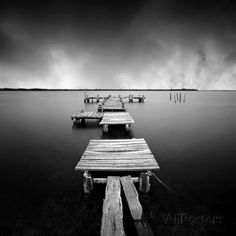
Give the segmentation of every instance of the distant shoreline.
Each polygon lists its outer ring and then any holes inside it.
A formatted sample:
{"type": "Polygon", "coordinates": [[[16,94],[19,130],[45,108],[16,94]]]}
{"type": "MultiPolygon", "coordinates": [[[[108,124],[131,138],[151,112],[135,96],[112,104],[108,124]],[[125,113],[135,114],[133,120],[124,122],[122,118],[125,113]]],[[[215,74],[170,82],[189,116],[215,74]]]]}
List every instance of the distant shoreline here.
{"type": "Polygon", "coordinates": [[[178,89],[55,89],[37,88],[32,88],[28,89],[24,88],[0,88],[0,91],[86,91],[84,90],[89,91],[200,91],[197,89],[184,89],[186,88],[178,89]]]}
{"type": "Polygon", "coordinates": [[[86,91],[84,90],[89,91],[236,91],[236,90],[228,90],[224,89],[220,90],[208,90],[190,89],[185,88],[179,89],[55,89],[37,88],[29,88],[31,89],[23,88],[0,88],[0,91],[86,91]]]}

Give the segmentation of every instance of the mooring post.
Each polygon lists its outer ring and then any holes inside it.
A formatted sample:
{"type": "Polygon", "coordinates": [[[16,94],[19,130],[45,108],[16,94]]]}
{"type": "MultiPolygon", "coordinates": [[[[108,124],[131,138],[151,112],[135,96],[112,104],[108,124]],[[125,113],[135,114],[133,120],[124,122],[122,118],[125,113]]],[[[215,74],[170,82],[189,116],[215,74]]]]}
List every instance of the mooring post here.
{"type": "Polygon", "coordinates": [[[103,130],[105,133],[108,132],[108,128],[109,130],[108,125],[109,124],[104,124],[103,126],[103,130]]]}
{"type": "Polygon", "coordinates": [[[123,100],[121,101],[122,105],[122,108],[126,108],[125,107],[123,100]]]}
{"type": "Polygon", "coordinates": [[[139,188],[140,192],[145,193],[147,193],[150,189],[150,178],[148,173],[146,172],[142,172],[140,173],[139,182],[139,188]]]}
{"type": "Polygon", "coordinates": [[[125,126],[126,130],[126,131],[130,131],[131,127],[131,124],[126,124],[126,128],[125,126]]]}
{"type": "Polygon", "coordinates": [[[88,171],[85,171],[83,177],[83,190],[85,194],[89,194],[93,188],[93,182],[91,174],[90,175],[88,171]]]}
{"type": "Polygon", "coordinates": [[[144,95],[142,95],[142,102],[144,102],[144,95]]]}
{"type": "Polygon", "coordinates": [[[85,123],[85,118],[82,118],[81,121],[81,125],[83,125],[84,127],[85,123]]]}

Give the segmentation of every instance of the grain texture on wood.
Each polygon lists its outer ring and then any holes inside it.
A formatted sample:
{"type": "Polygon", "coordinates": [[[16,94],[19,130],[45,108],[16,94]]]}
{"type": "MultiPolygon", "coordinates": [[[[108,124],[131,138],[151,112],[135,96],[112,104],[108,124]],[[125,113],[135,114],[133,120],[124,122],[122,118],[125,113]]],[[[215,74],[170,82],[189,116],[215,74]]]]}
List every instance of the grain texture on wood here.
{"type": "Polygon", "coordinates": [[[103,116],[103,118],[101,122],[100,121],[100,125],[108,124],[109,125],[116,125],[121,124],[125,125],[127,124],[131,124],[135,123],[133,119],[129,113],[127,112],[105,112],[103,116]]]}
{"type": "Polygon", "coordinates": [[[143,139],[120,139],[112,140],[114,139],[91,140],[75,169],[78,171],[80,170],[99,171],[139,171],[154,170],[159,169],[159,167],[145,140],[143,139]]]}
{"type": "Polygon", "coordinates": [[[131,178],[131,176],[125,176],[120,178],[127,202],[133,219],[136,220],[141,220],[143,212],[141,204],[140,205],[138,194],[134,184],[131,178]]]}
{"type": "Polygon", "coordinates": [[[150,178],[148,173],[147,172],[144,172],[140,173],[139,188],[140,192],[145,193],[149,192],[150,188],[150,178]]]}
{"type": "Polygon", "coordinates": [[[125,235],[123,224],[123,210],[121,198],[120,193],[120,181],[119,177],[111,176],[109,176],[107,180],[106,190],[105,197],[103,204],[103,214],[102,219],[101,236],[120,236],[125,235]]]}

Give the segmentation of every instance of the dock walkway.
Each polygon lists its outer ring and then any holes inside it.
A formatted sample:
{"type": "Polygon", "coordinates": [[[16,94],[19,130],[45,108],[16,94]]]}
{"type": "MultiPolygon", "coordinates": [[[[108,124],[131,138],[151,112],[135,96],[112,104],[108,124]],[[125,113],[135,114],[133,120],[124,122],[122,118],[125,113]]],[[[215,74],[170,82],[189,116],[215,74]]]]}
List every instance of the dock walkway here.
{"type": "Polygon", "coordinates": [[[131,126],[131,124],[135,123],[134,119],[131,116],[128,112],[105,112],[101,121],[99,124],[99,125],[103,125],[103,129],[105,133],[106,132],[109,130],[109,126],[112,125],[126,125],[126,129],[129,130],[131,126]]]}
{"type": "Polygon", "coordinates": [[[143,139],[102,139],[100,140],[90,140],[89,144],[86,149],[80,160],[75,168],[76,171],[140,171],[155,170],[159,169],[159,167],[145,140],[143,139]]]}
{"type": "Polygon", "coordinates": [[[72,121],[77,122],[79,121],[84,122],[86,118],[87,119],[95,119],[102,120],[103,116],[103,112],[86,112],[82,111],[78,113],[71,116],[72,121]]]}
{"type": "Polygon", "coordinates": [[[109,111],[107,112],[112,111],[126,111],[125,105],[124,104],[122,100],[122,98],[118,97],[109,97],[102,102],[103,103],[98,103],[98,111],[102,111],[104,112],[109,111]]]}

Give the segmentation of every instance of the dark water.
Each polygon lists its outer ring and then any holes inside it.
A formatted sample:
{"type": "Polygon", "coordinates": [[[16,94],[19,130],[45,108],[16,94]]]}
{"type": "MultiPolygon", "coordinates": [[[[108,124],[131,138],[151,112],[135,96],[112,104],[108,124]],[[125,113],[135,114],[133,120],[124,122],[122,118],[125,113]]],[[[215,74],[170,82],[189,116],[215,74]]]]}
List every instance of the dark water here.
{"type": "MultiPolygon", "coordinates": [[[[75,173],[74,168],[85,149],[90,139],[113,138],[145,138],[161,168],[157,175],[169,186],[175,191],[167,191],[160,183],[152,179],[151,190],[148,195],[139,195],[147,218],[155,233],[159,235],[233,235],[233,226],[236,222],[235,216],[236,144],[236,92],[185,92],[186,96],[185,102],[179,100],[175,103],[172,92],[172,101],[169,92],[145,92],[146,99],[145,103],[125,104],[136,122],[132,127],[132,131],[128,134],[119,131],[105,138],[101,129],[95,121],[87,122],[85,127],[74,127],[70,119],[71,115],[83,109],[92,111],[96,109],[95,104],[83,104],[83,92],[0,92],[0,98],[0,161],[0,174],[1,188],[0,193],[1,235],[99,235],[101,223],[102,203],[104,195],[104,186],[96,186],[92,194],[87,198],[82,195],[81,187],[82,183],[81,174],[75,173]]],[[[134,234],[128,213],[125,208],[125,228],[129,235],[134,234]]],[[[116,95],[121,94],[128,95],[130,92],[100,92],[99,95],[116,95]]],[[[89,95],[96,94],[90,91],[89,95]]]]}

